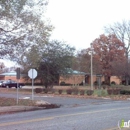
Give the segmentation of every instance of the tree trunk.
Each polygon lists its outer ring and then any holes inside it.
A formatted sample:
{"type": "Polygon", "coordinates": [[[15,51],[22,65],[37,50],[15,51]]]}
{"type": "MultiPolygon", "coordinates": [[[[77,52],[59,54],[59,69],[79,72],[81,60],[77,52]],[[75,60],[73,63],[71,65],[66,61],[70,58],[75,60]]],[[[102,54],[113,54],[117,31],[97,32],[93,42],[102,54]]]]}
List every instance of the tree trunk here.
{"type": "Polygon", "coordinates": [[[127,74],[125,79],[126,81],[126,86],[130,85],[129,84],[129,76],[127,74]]]}
{"type": "Polygon", "coordinates": [[[105,79],[105,84],[110,86],[110,76],[106,76],[104,77],[105,79]]]}

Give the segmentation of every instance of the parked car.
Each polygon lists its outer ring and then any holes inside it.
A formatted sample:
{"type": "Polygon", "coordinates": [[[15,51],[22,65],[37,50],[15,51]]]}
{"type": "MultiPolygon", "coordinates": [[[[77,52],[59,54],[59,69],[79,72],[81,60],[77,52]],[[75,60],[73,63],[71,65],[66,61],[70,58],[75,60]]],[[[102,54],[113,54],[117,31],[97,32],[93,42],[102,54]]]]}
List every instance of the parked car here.
{"type": "MultiPolygon", "coordinates": [[[[12,80],[6,80],[2,82],[1,86],[6,88],[10,88],[13,87],[17,88],[17,82],[12,80]]],[[[18,83],[18,87],[21,88],[24,86],[24,83],[18,83]]]]}

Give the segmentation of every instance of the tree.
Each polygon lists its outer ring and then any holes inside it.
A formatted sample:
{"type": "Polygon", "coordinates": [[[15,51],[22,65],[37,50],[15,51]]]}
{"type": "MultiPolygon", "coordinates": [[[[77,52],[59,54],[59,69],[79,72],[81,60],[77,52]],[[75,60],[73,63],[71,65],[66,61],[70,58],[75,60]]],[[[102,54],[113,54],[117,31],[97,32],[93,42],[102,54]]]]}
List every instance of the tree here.
{"type": "Polygon", "coordinates": [[[125,47],[125,51],[126,61],[124,73],[125,73],[126,85],[128,85],[128,82],[130,77],[130,73],[128,73],[129,71],[128,72],[129,68],[129,67],[128,63],[129,65],[129,60],[130,46],[130,21],[122,21],[121,23],[119,22],[114,23],[114,25],[110,25],[105,27],[105,30],[107,33],[116,35],[117,38],[123,43],[125,47]]]}
{"type": "Polygon", "coordinates": [[[26,62],[23,64],[27,64],[26,69],[27,72],[27,65],[29,70],[30,67],[36,68],[38,72],[38,76],[37,78],[41,80],[42,84],[43,82],[44,84],[47,89],[48,85],[52,85],[58,81],[59,77],[59,75],[66,75],[69,67],[70,69],[72,66],[72,60],[74,53],[74,51],[75,49],[64,43],[57,41],[49,41],[49,42],[45,44],[43,43],[41,46],[37,45],[31,47],[31,49],[26,52],[26,55],[24,55],[26,58],[26,62]]]}
{"type": "Polygon", "coordinates": [[[125,54],[124,44],[114,35],[110,35],[106,36],[103,34],[104,35],[100,35],[100,37],[94,40],[92,44],[93,46],[94,51],[93,54],[96,59],[100,62],[101,69],[102,69],[101,71],[105,78],[105,83],[109,85],[110,85],[110,78],[113,73],[112,74],[113,70],[113,66],[112,66],[115,61],[120,61],[120,62],[124,61],[124,52],[125,54]]]}
{"type": "Polygon", "coordinates": [[[77,66],[78,66],[76,70],[77,70],[88,73],[89,71],[90,73],[90,55],[88,53],[87,49],[84,49],[82,50],[77,53],[77,58],[76,56],[77,60],[77,66]]]}
{"type": "Polygon", "coordinates": [[[1,12],[0,21],[0,58],[5,58],[3,57],[9,58],[13,58],[14,60],[18,60],[21,55],[22,54],[27,51],[27,49],[31,46],[40,42],[39,39],[41,40],[42,39],[38,37],[43,37],[42,40],[42,42],[47,40],[50,35],[50,33],[53,28],[48,22],[46,24],[45,19],[43,16],[45,9],[45,8],[47,4],[47,0],[36,0],[38,1],[32,0],[18,0],[20,1],[14,0],[3,0],[1,1],[0,2],[0,14],[1,12]],[[40,32],[38,31],[41,30],[40,32]]]}
{"type": "MultiPolygon", "coordinates": [[[[75,58],[75,62],[72,64],[74,64],[73,67],[75,69],[83,72],[90,73],[91,73],[91,69],[90,71],[91,67],[91,48],[86,48],[88,49],[84,49],[78,52],[75,58]]],[[[99,65],[99,61],[94,57],[93,58],[93,72],[96,73],[100,73],[100,69],[101,70],[99,65]]]]}

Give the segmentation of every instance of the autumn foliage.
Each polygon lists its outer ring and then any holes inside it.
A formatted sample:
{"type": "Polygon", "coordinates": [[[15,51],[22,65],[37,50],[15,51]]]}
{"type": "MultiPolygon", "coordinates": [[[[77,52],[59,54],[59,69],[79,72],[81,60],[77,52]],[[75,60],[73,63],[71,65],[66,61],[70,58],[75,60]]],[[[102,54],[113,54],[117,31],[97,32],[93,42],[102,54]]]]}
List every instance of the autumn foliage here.
{"type": "Polygon", "coordinates": [[[104,76],[105,78],[105,82],[106,84],[110,84],[110,76],[112,75],[114,62],[116,62],[120,63],[124,61],[125,61],[125,51],[124,44],[114,35],[110,35],[106,36],[103,34],[104,35],[100,35],[100,37],[94,40],[92,44],[93,46],[93,55],[96,60],[99,61],[101,68],[101,72],[104,76]]]}

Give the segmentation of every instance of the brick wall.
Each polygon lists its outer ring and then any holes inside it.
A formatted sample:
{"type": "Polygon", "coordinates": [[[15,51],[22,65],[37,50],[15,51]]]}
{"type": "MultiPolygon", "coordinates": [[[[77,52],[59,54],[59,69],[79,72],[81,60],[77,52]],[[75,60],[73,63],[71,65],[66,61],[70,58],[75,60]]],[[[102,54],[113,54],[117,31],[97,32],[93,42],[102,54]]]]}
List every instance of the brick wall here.
{"type": "Polygon", "coordinates": [[[63,82],[71,84],[79,84],[83,82],[84,79],[85,81],[85,76],[83,75],[69,75],[71,76],[66,77],[68,76],[60,76],[59,81],[59,85],[62,81],[63,82]]]}
{"type": "MultiPolygon", "coordinates": [[[[85,81],[85,76],[83,75],[69,75],[71,76],[66,77],[68,76],[60,76],[59,81],[59,85],[62,81],[63,82],[71,84],[79,84],[83,82],[84,79],[85,81]]],[[[2,76],[1,75],[0,80],[7,80],[11,79],[12,80],[17,81],[16,76],[2,76]]],[[[121,79],[116,76],[111,76],[110,82],[114,81],[116,84],[120,84],[121,80],[121,79]]],[[[24,83],[30,83],[33,81],[31,79],[27,80],[25,80],[25,78],[21,76],[20,80],[19,81],[19,82],[24,83]]],[[[93,83],[98,80],[95,74],[93,77],[93,83]]],[[[89,76],[88,81],[87,85],[88,84],[92,83],[91,82],[91,76],[89,76]]],[[[42,81],[38,80],[35,80],[35,83],[39,83],[42,81]]],[[[101,82],[104,81],[104,77],[102,77],[101,80],[101,82]]]]}

